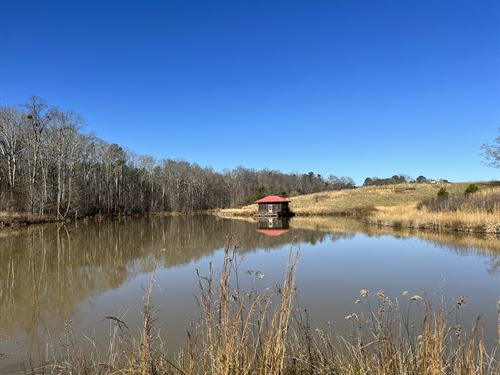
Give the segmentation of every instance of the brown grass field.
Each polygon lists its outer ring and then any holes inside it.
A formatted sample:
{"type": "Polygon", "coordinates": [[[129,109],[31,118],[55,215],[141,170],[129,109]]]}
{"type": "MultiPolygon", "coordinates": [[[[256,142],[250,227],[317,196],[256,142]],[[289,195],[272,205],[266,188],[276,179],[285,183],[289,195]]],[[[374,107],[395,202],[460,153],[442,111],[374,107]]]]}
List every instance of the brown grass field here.
{"type": "MultiPolygon", "coordinates": [[[[418,204],[424,201],[436,197],[440,188],[444,187],[451,197],[462,195],[470,182],[463,183],[433,184],[407,184],[367,187],[350,190],[327,192],[291,197],[291,208],[297,216],[353,216],[364,222],[385,226],[438,230],[443,231],[458,231],[484,233],[500,233],[500,188],[497,184],[486,182],[475,183],[479,186],[480,191],[471,195],[471,199],[479,201],[487,199],[496,202],[493,209],[489,212],[480,208],[475,209],[468,204],[453,211],[434,212],[418,204]]],[[[214,214],[225,217],[251,216],[257,212],[257,205],[253,204],[240,208],[217,210],[214,214]]]]}

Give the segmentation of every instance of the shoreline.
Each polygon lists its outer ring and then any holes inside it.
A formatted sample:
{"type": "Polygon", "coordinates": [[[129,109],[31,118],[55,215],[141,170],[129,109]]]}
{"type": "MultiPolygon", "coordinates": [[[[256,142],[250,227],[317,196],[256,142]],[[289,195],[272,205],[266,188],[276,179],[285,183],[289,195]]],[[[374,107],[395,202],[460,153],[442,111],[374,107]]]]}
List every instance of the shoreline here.
{"type": "MultiPolygon", "coordinates": [[[[294,215],[298,218],[346,218],[354,220],[361,224],[374,227],[384,227],[391,228],[396,230],[403,229],[425,231],[439,233],[439,232],[473,234],[489,234],[500,235],[500,221],[494,225],[469,226],[465,223],[458,220],[445,225],[431,221],[418,224],[411,220],[403,220],[397,216],[383,220],[379,218],[363,214],[356,211],[350,212],[333,212],[311,213],[300,212],[294,215]]],[[[194,212],[168,212],[140,214],[116,215],[98,215],[82,217],[75,219],[59,219],[52,217],[41,217],[43,218],[25,216],[19,213],[13,213],[14,215],[5,219],[5,216],[0,216],[0,230],[4,229],[24,227],[56,223],[64,223],[98,221],[113,219],[130,218],[165,217],[179,216],[210,215],[224,219],[243,220],[252,222],[256,220],[251,212],[242,211],[241,213],[235,213],[236,209],[230,209],[231,213],[224,213],[225,209],[215,209],[211,210],[194,212]]]]}
{"type": "MultiPolygon", "coordinates": [[[[366,225],[389,227],[396,229],[404,229],[425,230],[437,232],[448,232],[486,234],[500,234],[500,187],[497,181],[475,183],[481,189],[472,195],[464,194],[469,182],[450,183],[443,187],[430,184],[405,184],[363,187],[355,189],[324,192],[289,197],[291,208],[296,217],[342,217],[354,219],[366,225]],[[440,189],[445,189],[450,199],[442,200],[435,198],[440,189]]],[[[114,218],[137,217],[153,217],[203,214],[216,216],[220,218],[254,220],[253,216],[258,212],[255,203],[237,208],[219,208],[189,212],[153,212],[121,214],[99,214],[61,219],[53,215],[45,215],[41,217],[25,212],[0,211],[0,228],[15,227],[58,222],[97,221],[114,218]]]]}
{"type": "Polygon", "coordinates": [[[161,212],[138,214],[101,214],[91,215],[83,217],[59,219],[53,216],[35,217],[31,214],[16,212],[4,211],[0,211],[0,230],[10,228],[15,228],[56,223],[69,223],[78,222],[101,221],[110,219],[133,218],[158,217],[177,216],[185,215],[186,216],[202,214],[211,214],[211,211],[202,211],[185,213],[181,212],[161,212]]]}
{"type": "MultiPolygon", "coordinates": [[[[294,215],[298,218],[347,218],[355,220],[361,224],[376,227],[384,227],[391,228],[396,230],[401,229],[418,230],[436,232],[479,234],[500,234],[500,222],[492,226],[487,225],[479,226],[468,226],[464,223],[459,221],[444,225],[438,223],[432,222],[417,224],[411,221],[401,221],[398,217],[394,217],[392,222],[368,217],[361,217],[353,213],[337,212],[339,213],[304,214],[304,213],[294,215]]],[[[244,214],[239,215],[235,214],[228,215],[215,212],[214,215],[221,218],[254,221],[255,219],[252,215],[244,214]]]]}

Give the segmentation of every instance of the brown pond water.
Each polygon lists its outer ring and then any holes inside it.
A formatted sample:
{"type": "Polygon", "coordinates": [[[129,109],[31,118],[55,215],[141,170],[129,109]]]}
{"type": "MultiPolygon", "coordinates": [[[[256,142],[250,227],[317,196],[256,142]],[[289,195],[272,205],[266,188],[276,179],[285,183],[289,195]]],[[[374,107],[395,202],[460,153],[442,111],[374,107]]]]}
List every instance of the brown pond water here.
{"type": "Polygon", "coordinates": [[[121,316],[135,334],[140,327],[143,290],[154,271],[158,286],[153,295],[163,338],[172,352],[184,343],[186,327],[201,316],[194,297],[197,292],[196,268],[205,273],[210,262],[220,264],[227,237],[232,236],[240,242],[239,253],[244,259],[240,270],[261,271],[266,277],[261,279],[245,273],[245,285],[271,286],[281,280],[290,247],[301,247],[301,256],[297,278],[299,289],[297,303],[310,311],[314,324],[320,326],[329,321],[340,332],[347,331],[349,323],[343,318],[355,310],[353,303],[358,297],[360,289],[383,290],[386,295],[397,297],[405,290],[438,299],[442,296],[451,306],[460,295],[467,297],[467,305],[460,313],[459,320],[469,327],[476,316],[481,315],[488,347],[498,346],[496,301],[500,300],[500,239],[496,237],[478,237],[418,232],[400,232],[363,226],[354,221],[336,218],[292,219],[288,229],[280,230],[281,223],[273,223],[272,233],[261,223],[201,216],[191,216],[114,220],[87,223],[55,224],[0,231],[0,354],[0,373],[13,373],[20,370],[30,357],[37,358],[59,351],[66,327],[70,324],[76,339],[85,349],[89,344],[86,336],[103,345],[109,340],[110,322],[102,319],[107,316],[121,316]]]}

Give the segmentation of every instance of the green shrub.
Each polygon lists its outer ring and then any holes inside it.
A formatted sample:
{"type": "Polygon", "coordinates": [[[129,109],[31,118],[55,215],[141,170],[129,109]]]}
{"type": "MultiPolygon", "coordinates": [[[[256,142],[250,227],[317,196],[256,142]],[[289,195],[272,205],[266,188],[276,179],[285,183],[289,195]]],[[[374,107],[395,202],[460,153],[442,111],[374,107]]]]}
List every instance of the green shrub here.
{"type": "Polygon", "coordinates": [[[471,184],[466,188],[465,193],[466,194],[471,194],[476,193],[479,189],[478,185],[476,184],[471,184]]]}
{"type": "Polygon", "coordinates": [[[449,195],[449,194],[443,186],[442,188],[440,188],[437,194],[437,197],[440,199],[448,199],[449,195]]]}

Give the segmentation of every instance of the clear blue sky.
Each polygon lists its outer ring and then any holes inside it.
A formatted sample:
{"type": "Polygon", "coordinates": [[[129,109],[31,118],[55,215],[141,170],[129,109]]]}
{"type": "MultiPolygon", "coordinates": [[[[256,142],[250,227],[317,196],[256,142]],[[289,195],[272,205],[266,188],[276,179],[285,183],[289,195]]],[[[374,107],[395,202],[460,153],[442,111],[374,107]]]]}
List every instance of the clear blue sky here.
{"type": "Polygon", "coordinates": [[[352,176],[360,184],[366,176],[386,177],[398,173],[446,178],[456,181],[499,178],[499,171],[481,165],[480,144],[495,139],[500,121],[500,2],[475,0],[313,1],[47,1],[1,0],[0,7],[0,104],[20,104],[33,94],[43,97],[50,103],[79,112],[86,120],[85,130],[140,153],[162,158],[179,158],[220,169],[242,166],[352,176]]]}

